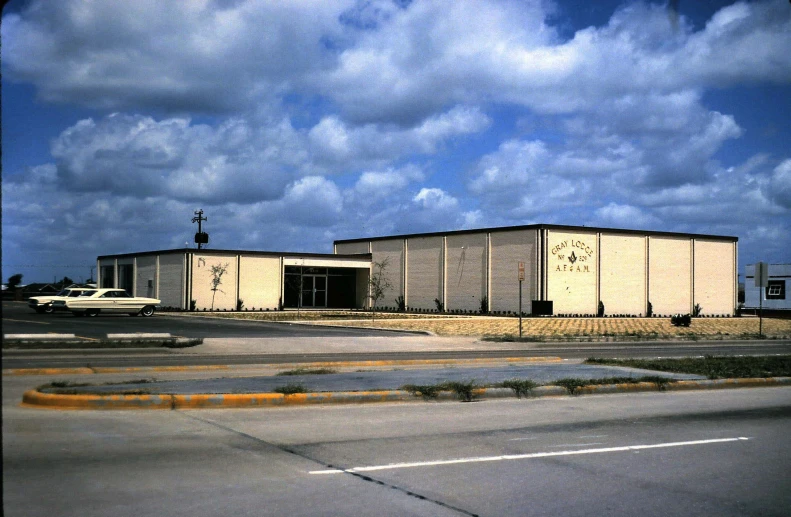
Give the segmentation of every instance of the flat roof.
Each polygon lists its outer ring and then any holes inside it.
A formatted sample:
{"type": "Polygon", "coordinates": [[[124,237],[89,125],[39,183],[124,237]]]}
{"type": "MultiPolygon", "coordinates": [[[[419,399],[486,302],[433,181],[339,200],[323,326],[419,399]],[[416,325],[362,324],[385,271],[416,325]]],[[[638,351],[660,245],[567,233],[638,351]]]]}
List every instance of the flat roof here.
{"type": "Polygon", "coordinates": [[[675,237],[684,237],[705,238],[738,242],[738,237],[730,236],[700,234],[643,230],[623,229],[596,227],[545,224],[524,225],[497,227],[446,231],[422,233],[402,234],[385,236],[335,240],[335,244],[375,241],[399,238],[407,238],[441,236],[467,234],[485,232],[499,232],[521,230],[538,230],[545,229],[549,230],[603,232],[624,234],[675,237]]]}
{"type": "Polygon", "coordinates": [[[103,255],[98,256],[96,260],[125,258],[166,254],[184,254],[186,253],[216,255],[227,254],[236,254],[260,256],[288,257],[289,258],[299,257],[329,259],[335,260],[352,259],[371,259],[371,253],[348,254],[283,252],[271,251],[245,250],[209,249],[181,248],[176,249],[159,250],[139,252],[103,255]]]}

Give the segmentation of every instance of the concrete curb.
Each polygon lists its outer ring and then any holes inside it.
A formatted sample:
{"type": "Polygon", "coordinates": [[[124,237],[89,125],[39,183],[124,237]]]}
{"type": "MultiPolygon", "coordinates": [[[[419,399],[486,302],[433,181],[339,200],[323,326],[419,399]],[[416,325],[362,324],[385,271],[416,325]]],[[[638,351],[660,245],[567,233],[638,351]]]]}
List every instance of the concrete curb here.
{"type": "Polygon", "coordinates": [[[3,339],[3,351],[38,349],[50,349],[65,350],[77,348],[100,349],[147,348],[184,348],[198,345],[203,343],[203,338],[193,338],[175,337],[168,333],[135,333],[131,334],[107,334],[106,339],[100,339],[76,336],[75,334],[4,334],[3,339]],[[13,347],[21,347],[19,350],[13,347]]]}
{"type": "Polygon", "coordinates": [[[564,361],[559,357],[509,357],[505,358],[449,359],[378,360],[367,361],[303,362],[251,365],[204,365],[182,366],[132,367],[98,367],[76,368],[46,368],[6,369],[2,370],[2,375],[18,376],[27,375],[101,374],[145,372],[181,372],[244,369],[253,369],[263,366],[285,370],[297,368],[348,368],[396,366],[469,365],[499,363],[556,363],[564,361]]]}
{"type": "MultiPolygon", "coordinates": [[[[349,404],[390,402],[424,401],[428,399],[401,390],[305,393],[286,395],[275,393],[231,394],[192,394],[188,395],[156,394],[112,395],[43,393],[37,390],[30,390],[24,393],[21,406],[42,409],[61,409],[65,410],[82,409],[98,410],[119,409],[203,409],[277,407],[319,404],[349,404]]],[[[663,390],[672,391],[785,386],[791,385],[791,377],[777,377],[775,378],[727,379],[707,381],[677,381],[665,384],[663,390]]],[[[644,383],[586,386],[576,390],[575,395],[592,394],[628,393],[660,390],[657,383],[644,383]]],[[[515,391],[505,388],[482,388],[473,391],[475,400],[516,397],[515,391]]],[[[568,390],[559,386],[541,386],[531,390],[529,398],[568,396],[568,390]]],[[[460,400],[456,394],[442,391],[437,398],[427,400],[460,400]]]]}

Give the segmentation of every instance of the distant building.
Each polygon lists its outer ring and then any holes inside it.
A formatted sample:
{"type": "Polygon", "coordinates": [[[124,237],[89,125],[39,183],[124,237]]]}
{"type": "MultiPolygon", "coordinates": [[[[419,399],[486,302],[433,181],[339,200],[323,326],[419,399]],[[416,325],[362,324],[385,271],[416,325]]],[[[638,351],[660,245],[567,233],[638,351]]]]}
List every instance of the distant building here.
{"type": "Polygon", "coordinates": [[[768,264],[768,286],[764,289],[755,286],[755,264],[749,264],[745,266],[745,308],[756,309],[762,305],[763,309],[776,310],[791,310],[791,299],[787,290],[788,284],[791,278],[791,264],[768,264]],[[763,296],[763,300],[761,305],[761,296],[763,296]]]}
{"type": "Polygon", "coordinates": [[[377,304],[382,307],[396,307],[401,296],[407,308],[433,312],[439,306],[450,311],[516,313],[519,309],[519,264],[523,264],[522,307],[523,313],[565,315],[596,315],[602,304],[605,315],[660,316],[692,312],[698,304],[704,316],[733,316],[737,305],[737,237],[551,225],[529,225],[341,240],[334,242],[334,254],[309,254],[235,250],[183,249],[99,256],[97,262],[101,287],[122,287],[134,295],[160,298],[164,307],[233,310],[241,299],[246,309],[276,309],[280,307],[343,308],[368,308],[368,281],[377,264],[387,260],[386,276],[394,287],[377,304]],[[212,267],[227,268],[216,290],[212,288],[212,267]]]}

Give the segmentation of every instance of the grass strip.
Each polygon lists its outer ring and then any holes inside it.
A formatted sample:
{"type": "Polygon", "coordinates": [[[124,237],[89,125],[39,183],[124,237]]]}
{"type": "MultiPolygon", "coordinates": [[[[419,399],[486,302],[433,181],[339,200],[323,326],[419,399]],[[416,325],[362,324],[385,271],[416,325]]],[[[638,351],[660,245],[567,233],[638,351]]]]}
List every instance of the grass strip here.
{"type": "Polygon", "coordinates": [[[320,375],[333,374],[338,372],[337,370],[328,368],[313,368],[315,369],[301,367],[291,370],[284,371],[276,373],[276,376],[287,376],[310,375],[320,375]]]}
{"type": "Polygon", "coordinates": [[[276,393],[280,393],[286,395],[301,393],[308,393],[311,391],[301,384],[290,383],[282,386],[275,387],[272,391],[276,393]]]}
{"type": "Polygon", "coordinates": [[[613,365],[676,373],[686,373],[706,376],[709,379],[782,377],[791,376],[791,355],[769,356],[745,356],[737,357],[708,355],[703,357],[668,359],[620,359],[590,358],[585,361],[586,364],[613,365]]]}

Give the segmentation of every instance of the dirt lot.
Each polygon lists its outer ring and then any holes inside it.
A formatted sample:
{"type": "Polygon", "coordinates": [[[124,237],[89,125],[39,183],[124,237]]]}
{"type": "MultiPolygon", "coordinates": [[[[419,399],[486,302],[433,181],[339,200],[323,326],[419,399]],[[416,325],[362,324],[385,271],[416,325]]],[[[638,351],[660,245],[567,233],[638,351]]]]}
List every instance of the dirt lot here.
{"type": "MultiPolygon", "coordinates": [[[[668,318],[576,318],[540,317],[523,319],[523,336],[537,339],[624,338],[695,339],[713,339],[756,338],[758,333],[759,321],[757,317],[725,318],[694,318],[690,327],[674,327],[668,318]]],[[[518,319],[514,317],[454,316],[389,313],[378,313],[374,322],[368,312],[303,311],[298,316],[296,312],[281,312],[212,314],[219,317],[231,317],[279,321],[308,321],[321,324],[384,328],[408,330],[426,330],[445,337],[450,335],[506,337],[518,335],[518,319]]],[[[791,338],[791,319],[763,318],[763,335],[772,338],[791,338]]]]}

